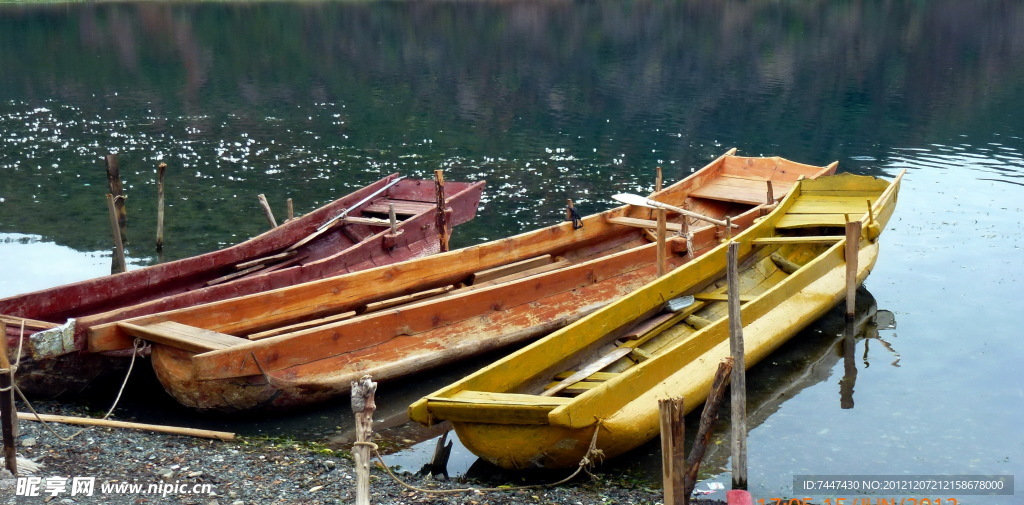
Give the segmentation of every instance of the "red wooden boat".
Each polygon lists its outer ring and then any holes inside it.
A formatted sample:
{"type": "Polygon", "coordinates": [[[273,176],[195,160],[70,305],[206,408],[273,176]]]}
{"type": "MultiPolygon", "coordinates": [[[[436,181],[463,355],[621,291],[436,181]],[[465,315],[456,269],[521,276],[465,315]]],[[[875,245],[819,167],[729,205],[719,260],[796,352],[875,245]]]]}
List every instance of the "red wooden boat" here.
{"type": "MultiPolygon", "coordinates": [[[[351,381],[368,372],[377,380],[397,377],[546,334],[612,301],[656,277],[658,250],[650,232],[656,226],[651,209],[628,205],[569,222],[441,254],[244,297],[96,326],[89,331],[89,347],[97,351],[130,347],[134,336],[153,342],[152,365],[165,389],[181,403],[199,409],[241,410],[253,408],[281,408],[323,400],[346,391],[351,381]]],[[[717,245],[730,234],[722,220],[728,215],[739,232],[763,214],[801,178],[834,173],[836,163],[822,168],[776,158],[735,157],[733,149],[689,177],[651,196],[659,203],[682,207],[669,214],[671,227],[685,235],[671,237],[664,249],[668,268],[678,267],[717,245]],[[683,221],[677,210],[689,215],[683,221]]]]}
{"type": "MultiPolygon", "coordinates": [[[[314,211],[236,245],[194,257],[0,299],[0,319],[7,323],[8,346],[17,350],[24,322],[26,335],[25,354],[37,361],[86,350],[86,330],[97,324],[241,296],[413,258],[439,251],[435,181],[406,179],[392,174],[314,211]],[[388,208],[393,208],[397,222],[392,229],[388,208]]],[[[457,225],[474,218],[484,183],[446,182],[444,188],[449,225],[457,225]]]]}

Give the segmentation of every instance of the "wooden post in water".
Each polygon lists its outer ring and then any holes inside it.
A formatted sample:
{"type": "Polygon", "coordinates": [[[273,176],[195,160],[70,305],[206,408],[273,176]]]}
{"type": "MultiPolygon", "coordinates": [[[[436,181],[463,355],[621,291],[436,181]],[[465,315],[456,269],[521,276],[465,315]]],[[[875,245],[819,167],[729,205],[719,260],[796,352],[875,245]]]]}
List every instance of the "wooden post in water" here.
{"type": "Polygon", "coordinates": [[[658,166],[657,165],[656,170],[655,192],[660,192],[663,187],[663,178],[662,167],[658,166]]]}
{"type": "Polygon", "coordinates": [[[122,239],[127,236],[126,229],[126,210],[124,202],[125,198],[123,191],[123,187],[119,172],[119,162],[117,154],[108,154],[105,158],[106,170],[110,192],[114,197],[114,204],[116,211],[116,217],[122,239]]]}
{"type": "Polygon", "coordinates": [[[271,228],[276,228],[278,225],[265,195],[266,194],[260,194],[257,196],[261,207],[268,222],[271,228]]]}
{"type": "Polygon", "coordinates": [[[288,198],[286,202],[287,202],[287,221],[290,221],[294,219],[294,207],[293,200],[292,198],[288,198]]]}
{"type": "Polygon", "coordinates": [[[355,417],[356,440],[352,452],[356,473],[356,505],[370,505],[369,492],[370,468],[371,449],[375,446],[372,442],[372,418],[376,407],[375,402],[375,393],[377,386],[370,375],[364,375],[359,381],[351,381],[351,407],[355,417]]]}
{"type": "Polygon", "coordinates": [[[685,491],[683,476],[685,471],[685,448],[684,401],[682,397],[663,399],[658,400],[660,423],[664,500],[664,505],[685,505],[689,503],[689,495],[685,491]]]}
{"type": "Polygon", "coordinates": [[[6,333],[6,324],[0,320],[0,417],[0,425],[0,432],[2,432],[2,443],[4,451],[5,466],[13,475],[17,476],[17,466],[15,442],[16,424],[16,416],[14,407],[13,374],[8,356],[8,339],[6,333]]]}
{"type": "Polygon", "coordinates": [[[164,234],[164,213],[165,201],[164,182],[165,172],[167,165],[166,163],[160,163],[157,168],[158,187],[157,217],[156,248],[157,251],[162,251],[163,247],[164,234]]]}
{"type": "Polygon", "coordinates": [[[666,210],[663,208],[656,209],[657,217],[657,234],[656,238],[657,242],[657,251],[656,255],[657,259],[657,274],[659,278],[665,275],[668,269],[666,245],[666,230],[667,226],[666,219],[666,210]]]}
{"type": "Polygon", "coordinates": [[[730,348],[733,364],[731,375],[731,414],[732,436],[731,450],[732,456],[732,483],[733,489],[747,490],[747,450],[746,445],[747,427],[746,420],[745,367],[738,266],[739,258],[739,243],[733,242],[728,245],[727,255],[728,305],[730,348]]]}
{"type": "Polygon", "coordinates": [[[701,415],[697,433],[689,455],[686,460],[686,471],[683,481],[683,489],[687,498],[691,495],[696,485],[699,468],[712,434],[712,425],[716,420],[723,400],[726,387],[729,383],[734,361],[731,357],[726,357],[720,363],[713,381],[712,387],[701,415]]]}
{"type": "Polygon", "coordinates": [[[126,272],[126,262],[124,252],[124,246],[121,232],[121,228],[118,223],[116,204],[116,198],[109,192],[106,196],[109,216],[113,235],[114,247],[111,270],[112,274],[126,272]]]}
{"type": "Polygon", "coordinates": [[[861,232],[861,221],[846,222],[846,242],[844,251],[846,264],[846,300],[845,313],[847,319],[853,319],[855,315],[855,304],[857,284],[858,257],[861,232]]]}
{"type": "Polygon", "coordinates": [[[443,170],[434,170],[435,179],[437,212],[436,217],[436,228],[439,236],[440,252],[445,252],[449,251],[449,241],[450,227],[447,212],[447,207],[444,189],[444,181],[443,170]]]}

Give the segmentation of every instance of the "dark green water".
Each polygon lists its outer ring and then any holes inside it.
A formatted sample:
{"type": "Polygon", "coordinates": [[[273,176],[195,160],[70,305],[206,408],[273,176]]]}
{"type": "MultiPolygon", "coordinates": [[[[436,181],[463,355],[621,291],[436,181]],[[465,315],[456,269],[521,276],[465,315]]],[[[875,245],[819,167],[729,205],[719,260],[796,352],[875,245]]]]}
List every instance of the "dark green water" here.
{"type": "MultiPolygon", "coordinates": [[[[128,194],[130,264],[159,262],[154,249],[155,165],[169,164],[166,259],[180,258],[237,242],[265,229],[255,195],[265,193],[280,216],[289,197],[302,213],[391,171],[422,178],[443,167],[449,180],[488,180],[478,219],[456,230],[455,246],[497,238],[561,220],[565,199],[572,198],[585,213],[608,208],[612,193],[650,191],[657,165],[674,181],[734,145],[745,155],[776,155],[816,165],[840,160],[840,170],[888,177],[908,168],[897,213],[884,234],[880,261],[866,284],[880,308],[895,312],[899,328],[885,332],[900,361],[880,345],[860,343],[854,409],[840,409],[838,383],[843,365],[786,401],[750,434],[750,483],[757,497],[788,496],[794,474],[1024,474],[1024,377],[1019,330],[1024,178],[1024,3],[1009,1],[969,2],[618,2],[423,2],[0,5],[0,296],[108,273],[110,235],[105,212],[103,155],[118,152],[128,194]]],[[[320,413],[292,423],[323,426],[314,436],[329,436],[338,420],[320,413]]],[[[1019,503],[1015,497],[961,498],[960,503],[1019,503]]],[[[430,392],[405,384],[396,403],[430,392]]],[[[758,366],[771,375],[771,359],[758,366]]]]}

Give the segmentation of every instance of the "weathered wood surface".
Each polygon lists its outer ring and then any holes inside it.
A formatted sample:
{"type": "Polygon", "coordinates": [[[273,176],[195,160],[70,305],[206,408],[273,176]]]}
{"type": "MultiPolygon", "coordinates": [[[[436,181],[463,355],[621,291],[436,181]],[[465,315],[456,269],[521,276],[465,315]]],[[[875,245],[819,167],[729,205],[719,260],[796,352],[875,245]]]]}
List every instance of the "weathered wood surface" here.
{"type": "Polygon", "coordinates": [[[747,489],[747,452],[746,443],[747,433],[746,410],[745,349],[740,299],[739,256],[739,244],[734,242],[728,245],[727,265],[729,342],[730,352],[733,363],[731,374],[731,409],[730,426],[731,430],[732,484],[734,489],[747,489]]]}
{"type": "Polygon", "coordinates": [[[660,418],[660,435],[661,441],[663,493],[665,505],[687,505],[689,501],[689,495],[685,490],[684,480],[685,468],[685,448],[684,397],[660,399],[658,403],[660,418]]]}
{"type": "Polygon", "coordinates": [[[355,422],[356,442],[352,450],[356,474],[356,505],[370,505],[370,464],[372,452],[373,415],[376,409],[375,396],[377,385],[370,376],[365,376],[359,381],[351,383],[351,406],[355,416],[355,422]]]}

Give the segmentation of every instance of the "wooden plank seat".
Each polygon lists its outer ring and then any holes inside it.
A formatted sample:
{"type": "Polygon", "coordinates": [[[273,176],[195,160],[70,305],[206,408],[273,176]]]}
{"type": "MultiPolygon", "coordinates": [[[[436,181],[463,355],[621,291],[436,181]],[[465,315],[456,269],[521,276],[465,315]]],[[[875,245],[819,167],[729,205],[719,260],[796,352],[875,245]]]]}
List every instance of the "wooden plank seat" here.
{"type": "MultiPolygon", "coordinates": [[[[755,205],[767,203],[768,179],[756,178],[725,174],[721,178],[694,190],[690,193],[690,197],[755,205]]],[[[773,194],[780,196],[787,194],[791,184],[773,181],[773,194]]]]}
{"type": "Polygon", "coordinates": [[[787,237],[783,236],[781,237],[763,237],[753,239],[752,243],[756,245],[773,245],[796,244],[813,244],[817,243],[824,244],[833,244],[843,239],[843,236],[801,236],[787,237]]]}
{"type": "Polygon", "coordinates": [[[118,322],[118,326],[130,335],[161,344],[199,353],[227,348],[247,342],[248,340],[230,335],[191,326],[171,321],[164,321],[156,323],[140,325],[126,322],[118,322]]]}
{"type": "MultiPolygon", "coordinates": [[[[614,224],[652,230],[657,230],[657,221],[644,219],[624,217],[612,217],[607,219],[607,222],[614,224]]],[[[666,222],[666,231],[679,233],[682,228],[681,224],[677,222],[666,222]]]]}
{"type": "Polygon", "coordinates": [[[435,208],[436,204],[425,202],[404,200],[386,199],[382,199],[371,203],[362,209],[364,213],[371,213],[389,215],[389,205],[393,205],[396,215],[410,216],[419,214],[425,211],[435,208]]]}

